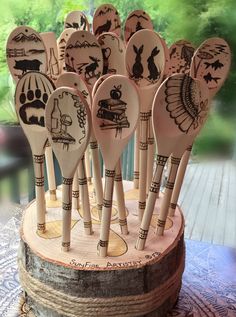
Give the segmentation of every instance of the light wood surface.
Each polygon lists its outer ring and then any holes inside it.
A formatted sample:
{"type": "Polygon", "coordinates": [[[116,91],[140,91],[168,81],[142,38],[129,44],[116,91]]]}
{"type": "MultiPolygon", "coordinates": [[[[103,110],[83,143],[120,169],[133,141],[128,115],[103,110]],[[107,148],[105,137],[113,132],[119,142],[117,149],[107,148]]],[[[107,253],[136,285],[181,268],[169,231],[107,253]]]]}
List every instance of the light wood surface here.
{"type": "Polygon", "coordinates": [[[169,62],[168,75],[169,76],[175,73],[185,73],[185,74],[189,72],[192,59],[195,49],[195,48],[191,42],[184,40],[178,40],[178,41],[172,44],[169,49],[169,54],[170,58],[169,62]]]}
{"type": "Polygon", "coordinates": [[[50,97],[47,104],[45,118],[46,116],[46,126],[49,133],[49,140],[60,166],[63,178],[62,196],[63,224],[62,247],[62,251],[68,251],[70,247],[71,218],[72,198],[72,184],[74,175],[79,161],[83,155],[87,146],[90,137],[91,123],[90,110],[81,92],[77,90],[67,87],[63,87],[61,88],[57,88],[53,94],[50,97]]]}
{"type": "MultiPolygon", "coordinates": [[[[55,175],[53,158],[53,154],[51,146],[48,144],[47,143],[45,150],[45,154],[46,168],[48,181],[49,195],[51,201],[57,201],[56,188],[56,182],[55,175]]],[[[49,203],[50,205],[50,202],[49,203]]]]}
{"type": "Polygon", "coordinates": [[[39,71],[46,74],[47,68],[47,57],[46,48],[40,34],[33,29],[27,26],[21,26],[15,28],[10,34],[7,41],[6,47],[6,51],[7,63],[11,74],[16,83],[25,73],[31,71],[39,71]]]}
{"type": "Polygon", "coordinates": [[[80,198],[79,181],[78,168],[77,168],[74,175],[73,179],[72,190],[72,208],[78,210],[79,210],[80,206],[80,198]]]}
{"type": "Polygon", "coordinates": [[[60,70],[58,58],[58,49],[56,36],[54,32],[42,32],[44,33],[40,33],[40,35],[44,43],[46,49],[47,57],[47,71],[46,73],[49,78],[53,81],[55,82],[60,73],[60,70]]]}
{"type": "Polygon", "coordinates": [[[142,29],[148,29],[153,30],[153,24],[150,17],[147,12],[146,12],[142,10],[135,10],[131,12],[126,19],[124,29],[124,39],[127,44],[131,37],[131,36],[135,34],[138,31],[142,29]]]}
{"type": "Polygon", "coordinates": [[[179,162],[182,155],[188,145],[200,130],[207,117],[209,108],[208,97],[208,89],[201,82],[194,80],[188,76],[183,74],[176,74],[165,80],[156,94],[153,106],[153,122],[158,151],[156,171],[155,171],[148,197],[147,207],[145,210],[145,219],[141,222],[140,235],[136,245],[137,249],[142,249],[145,244],[145,239],[140,239],[143,231],[147,237],[152,212],[160,187],[160,183],[163,169],[170,154],[173,153],[173,157],[170,172],[165,191],[165,196],[158,220],[157,227],[158,225],[157,233],[162,235],[163,231],[162,229],[165,225],[165,219],[168,212],[170,199],[179,162]],[[190,116],[186,110],[191,108],[194,115],[190,116]]]}
{"type": "MultiPolygon", "coordinates": [[[[72,212],[73,227],[71,233],[71,238],[73,245],[69,252],[60,252],[61,233],[54,230],[61,223],[62,219],[59,207],[50,209],[47,215],[47,223],[52,225],[47,226],[46,235],[42,236],[36,233],[36,219],[37,217],[35,201],[31,203],[25,211],[22,232],[24,240],[29,244],[30,248],[46,260],[71,268],[78,270],[83,270],[87,271],[92,270],[96,267],[99,271],[116,269],[121,270],[130,267],[137,267],[138,263],[145,265],[152,259],[151,255],[155,252],[160,253],[164,255],[170,246],[176,242],[176,237],[183,232],[183,216],[178,206],[175,217],[164,237],[158,238],[155,233],[155,223],[152,225],[145,250],[143,251],[137,251],[134,247],[139,226],[138,216],[137,201],[130,200],[126,199],[126,204],[129,212],[128,217],[128,221],[130,225],[129,231],[129,235],[125,236],[125,241],[119,233],[120,231],[119,221],[115,222],[111,225],[111,243],[108,249],[108,257],[104,258],[97,255],[97,242],[99,238],[100,227],[99,223],[93,225],[95,234],[88,236],[79,233],[83,231],[83,220],[77,211],[73,209],[72,212]],[[111,265],[106,266],[109,262],[111,265]],[[118,262],[120,265],[116,265],[118,262]]],[[[132,189],[132,182],[124,181],[125,192],[132,189]]],[[[158,199],[156,204],[155,217],[160,207],[161,199],[158,199]]],[[[116,199],[116,193],[113,198],[116,199]]],[[[60,191],[57,195],[61,195],[60,191]]]]}
{"type": "Polygon", "coordinates": [[[203,81],[209,90],[210,97],[213,97],[219,90],[223,84],[228,74],[230,68],[231,62],[231,53],[230,48],[228,44],[224,39],[215,37],[216,38],[210,38],[204,41],[198,48],[195,53],[193,57],[192,62],[190,69],[190,75],[194,78],[196,78],[203,81]]]}
{"type": "Polygon", "coordinates": [[[105,32],[111,32],[117,34],[120,38],[121,34],[121,23],[118,11],[113,5],[109,4],[103,4],[96,8],[93,16],[92,27],[93,32],[96,37],[105,32]]]}
{"type": "Polygon", "coordinates": [[[65,52],[66,44],[71,34],[76,31],[74,28],[67,28],[61,33],[57,41],[58,49],[59,67],[60,74],[64,73],[66,71],[65,62],[65,52]]]}
{"type": "Polygon", "coordinates": [[[103,60],[102,51],[100,46],[95,36],[87,31],[76,31],[71,34],[66,44],[65,55],[65,62],[67,71],[79,73],[92,90],[92,88],[97,79],[102,75],[103,67],[103,60]]]}
{"type": "Polygon", "coordinates": [[[146,29],[138,32],[133,35],[128,43],[126,51],[126,66],[129,77],[136,83],[140,91],[140,132],[139,147],[140,151],[139,166],[139,211],[140,209],[139,217],[141,222],[146,203],[147,166],[148,156],[148,121],[151,114],[151,109],[153,100],[155,93],[163,78],[165,66],[165,52],[162,40],[156,32],[146,29]]]}
{"type": "Polygon", "coordinates": [[[79,183],[81,195],[81,202],[83,213],[84,233],[87,235],[91,235],[93,232],[92,228],[92,224],[90,208],[89,195],[87,181],[86,170],[85,168],[84,155],[79,162],[78,171],[79,183]]]}
{"type": "Polygon", "coordinates": [[[115,173],[115,168],[124,148],[127,144],[136,126],[139,114],[139,99],[137,91],[135,87],[126,76],[114,75],[108,77],[98,88],[97,92],[94,97],[92,111],[92,115],[95,133],[100,146],[105,166],[105,181],[104,198],[100,239],[98,247],[99,254],[103,257],[107,255],[112,202],[113,188],[115,173]],[[117,114],[120,109],[122,110],[122,119],[117,114]]]}
{"type": "Polygon", "coordinates": [[[115,190],[117,199],[117,203],[119,216],[119,221],[121,232],[122,234],[127,235],[128,233],[127,215],[126,214],[125,200],[123,184],[122,179],[122,164],[121,159],[119,159],[115,170],[115,190]]]}
{"type": "Polygon", "coordinates": [[[87,18],[85,14],[83,12],[79,11],[71,11],[66,15],[64,23],[64,29],[73,28],[77,30],[84,30],[89,31],[90,29],[89,23],[87,18]]]}
{"type": "Polygon", "coordinates": [[[16,88],[15,99],[16,110],[18,115],[19,121],[28,140],[31,147],[33,158],[35,177],[36,198],[38,218],[38,230],[43,231],[45,230],[45,215],[46,209],[45,204],[44,181],[44,161],[45,157],[44,153],[47,140],[47,132],[45,127],[44,116],[45,106],[55,87],[48,77],[38,72],[28,72],[19,80],[16,88]]]}
{"type": "Polygon", "coordinates": [[[126,74],[125,57],[125,47],[124,43],[121,38],[117,35],[113,33],[105,32],[107,33],[103,33],[98,37],[98,41],[101,47],[103,55],[103,74],[119,74],[124,75],[126,74]]]}

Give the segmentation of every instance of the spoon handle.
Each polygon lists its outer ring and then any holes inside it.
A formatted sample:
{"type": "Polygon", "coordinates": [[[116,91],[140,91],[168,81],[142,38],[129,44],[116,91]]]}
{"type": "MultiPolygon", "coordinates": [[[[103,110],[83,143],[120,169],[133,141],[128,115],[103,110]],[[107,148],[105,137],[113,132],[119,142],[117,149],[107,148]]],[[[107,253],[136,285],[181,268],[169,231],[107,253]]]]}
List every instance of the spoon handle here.
{"type": "Polygon", "coordinates": [[[73,209],[74,209],[78,210],[79,208],[80,203],[79,202],[79,187],[78,172],[78,168],[77,168],[74,175],[72,187],[72,205],[73,209]]]}
{"type": "Polygon", "coordinates": [[[127,235],[128,233],[127,219],[126,214],[126,210],[124,196],[124,191],[122,179],[121,164],[121,160],[120,158],[116,166],[115,173],[115,189],[117,201],[119,218],[119,223],[121,231],[122,234],[127,235]]]}
{"type": "Polygon", "coordinates": [[[54,168],[53,155],[52,149],[49,143],[48,142],[45,149],[46,167],[47,173],[48,183],[50,198],[51,201],[55,201],[57,200],[56,191],[56,184],[54,168]]]}
{"type": "Polygon", "coordinates": [[[146,204],[146,188],[147,168],[147,160],[148,154],[147,156],[148,145],[147,141],[148,133],[148,121],[150,114],[150,112],[141,112],[140,115],[140,141],[139,145],[140,153],[140,168],[139,189],[139,220],[141,221],[142,219],[146,204]]]}
{"type": "Polygon", "coordinates": [[[149,128],[148,133],[148,153],[147,178],[146,191],[148,195],[149,187],[150,187],[153,175],[153,169],[155,153],[155,143],[153,129],[152,120],[152,116],[150,116],[149,121],[149,125],[148,123],[149,128]]]}
{"type": "Polygon", "coordinates": [[[90,235],[93,233],[92,228],[92,223],[90,209],[89,195],[88,188],[87,179],[85,169],[84,155],[81,159],[81,162],[80,160],[78,169],[79,179],[79,183],[81,190],[81,200],[82,202],[83,214],[84,230],[86,235],[90,235]]]}
{"type": "Polygon", "coordinates": [[[105,184],[104,195],[102,211],[101,228],[100,235],[100,239],[98,245],[98,252],[101,257],[106,257],[107,255],[110,227],[111,217],[112,205],[113,191],[115,174],[115,170],[111,170],[105,169],[105,184]]]}
{"type": "Polygon", "coordinates": [[[180,162],[180,158],[171,156],[171,166],[167,182],[165,188],[164,197],[162,201],[160,211],[157,222],[157,235],[163,235],[164,231],[164,229],[168,213],[170,201],[174,186],[178,169],[180,162]]]}
{"type": "Polygon", "coordinates": [[[71,233],[71,219],[72,199],[72,188],[73,178],[67,178],[63,177],[62,184],[62,222],[63,220],[62,227],[62,251],[66,251],[65,252],[69,251],[70,247],[71,233]]]}
{"type": "Polygon", "coordinates": [[[134,189],[138,189],[139,187],[139,147],[140,129],[140,125],[138,124],[136,129],[135,136],[135,141],[134,158],[134,189]]]}
{"type": "Polygon", "coordinates": [[[154,174],[150,188],[148,196],[147,203],[139,231],[139,236],[136,243],[136,249],[138,250],[142,250],[144,249],[151,221],[155,205],[157,196],[159,192],[161,179],[165,164],[166,164],[168,158],[167,156],[157,155],[156,166],[154,174]]]}
{"type": "Polygon", "coordinates": [[[85,160],[86,172],[88,183],[91,184],[91,174],[90,155],[89,147],[88,146],[85,152],[85,160]]]}
{"type": "Polygon", "coordinates": [[[92,131],[90,139],[90,146],[92,159],[93,179],[95,191],[97,207],[99,218],[101,219],[102,208],[103,200],[103,190],[101,174],[100,167],[99,157],[98,144],[93,131],[92,131]]]}
{"type": "Polygon", "coordinates": [[[45,156],[44,154],[42,155],[33,155],[34,170],[35,176],[35,184],[36,200],[37,220],[37,230],[41,232],[45,232],[46,227],[45,222],[46,206],[45,201],[44,180],[44,166],[45,156]]]}
{"type": "Polygon", "coordinates": [[[178,200],[182,186],[187,166],[190,156],[192,148],[192,145],[190,145],[186,150],[183,156],[182,157],[179,168],[177,173],[176,180],[171,198],[171,202],[169,208],[169,214],[170,216],[174,216],[178,200]]]}

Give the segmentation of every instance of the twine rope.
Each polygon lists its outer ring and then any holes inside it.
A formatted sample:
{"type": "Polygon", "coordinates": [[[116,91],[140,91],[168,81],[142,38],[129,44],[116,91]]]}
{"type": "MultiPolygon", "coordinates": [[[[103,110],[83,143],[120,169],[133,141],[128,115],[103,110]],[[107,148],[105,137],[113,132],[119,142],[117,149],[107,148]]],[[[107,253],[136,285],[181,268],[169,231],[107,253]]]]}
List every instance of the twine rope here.
{"type": "Polygon", "coordinates": [[[109,298],[84,298],[72,296],[54,289],[31,276],[24,267],[21,261],[18,263],[20,280],[23,288],[30,297],[37,302],[45,307],[51,309],[64,316],[70,317],[87,316],[105,316],[128,317],[134,317],[140,315],[140,313],[145,314],[153,311],[165,301],[170,296],[175,294],[180,287],[182,275],[184,268],[184,256],[179,267],[172,277],[159,287],[158,287],[147,293],[138,295],[125,296],[109,298]]]}

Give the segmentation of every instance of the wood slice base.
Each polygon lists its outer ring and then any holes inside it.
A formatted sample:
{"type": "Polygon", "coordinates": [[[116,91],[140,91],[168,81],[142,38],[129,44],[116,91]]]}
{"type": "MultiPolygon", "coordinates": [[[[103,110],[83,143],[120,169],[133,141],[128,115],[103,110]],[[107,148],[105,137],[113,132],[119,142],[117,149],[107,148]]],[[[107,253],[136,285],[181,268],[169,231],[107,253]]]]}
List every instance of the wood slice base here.
{"type": "MultiPolygon", "coordinates": [[[[19,255],[19,267],[21,283],[26,295],[26,300],[36,317],[61,317],[66,316],[73,317],[98,316],[102,317],[109,316],[135,316],[160,317],[165,316],[175,303],[179,294],[184,266],[185,251],[183,235],[184,231],[184,224],[182,212],[177,207],[176,215],[169,220],[163,237],[156,236],[155,227],[157,215],[154,216],[144,251],[137,251],[134,246],[137,238],[139,225],[137,213],[138,209],[138,202],[126,199],[126,206],[128,210],[128,221],[129,235],[121,236],[119,223],[114,214],[111,227],[108,257],[100,258],[97,254],[97,247],[100,225],[98,219],[93,224],[94,235],[86,236],[83,232],[83,222],[79,211],[73,210],[72,215],[71,250],[67,252],[61,252],[61,208],[51,208],[47,210],[47,225],[45,234],[37,235],[36,230],[36,213],[35,202],[31,203],[25,211],[21,232],[21,243],[19,255]]],[[[134,184],[130,182],[124,182],[126,191],[131,189],[134,184]]],[[[160,201],[158,199],[155,214],[159,208],[160,201]]]]}

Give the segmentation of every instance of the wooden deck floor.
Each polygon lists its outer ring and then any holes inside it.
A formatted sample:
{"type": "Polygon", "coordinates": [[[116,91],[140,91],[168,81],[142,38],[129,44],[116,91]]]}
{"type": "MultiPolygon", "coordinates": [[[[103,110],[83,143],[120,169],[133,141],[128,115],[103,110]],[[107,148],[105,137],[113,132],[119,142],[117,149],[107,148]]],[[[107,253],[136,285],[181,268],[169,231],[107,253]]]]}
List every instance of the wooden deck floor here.
{"type": "Polygon", "coordinates": [[[236,247],[236,163],[231,161],[217,161],[219,162],[196,163],[189,164],[180,196],[179,203],[183,210],[186,224],[185,237],[189,239],[236,247]]]}

